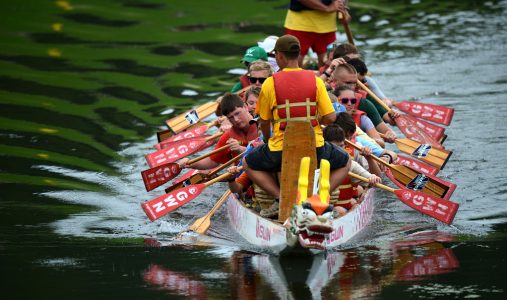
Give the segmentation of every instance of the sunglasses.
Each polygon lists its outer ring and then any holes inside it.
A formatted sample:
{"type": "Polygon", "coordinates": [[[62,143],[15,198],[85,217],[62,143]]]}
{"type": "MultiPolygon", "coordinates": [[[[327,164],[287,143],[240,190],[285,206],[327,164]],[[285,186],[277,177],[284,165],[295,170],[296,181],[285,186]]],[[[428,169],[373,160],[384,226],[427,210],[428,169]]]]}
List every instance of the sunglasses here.
{"type": "Polygon", "coordinates": [[[262,78],[252,77],[248,77],[250,82],[250,83],[255,84],[257,81],[262,84],[267,78],[262,78]]]}
{"type": "Polygon", "coordinates": [[[357,103],[357,99],[355,98],[341,98],[340,100],[342,104],[346,104],[350,101],[351,104],[355,104],[357,103]]]}

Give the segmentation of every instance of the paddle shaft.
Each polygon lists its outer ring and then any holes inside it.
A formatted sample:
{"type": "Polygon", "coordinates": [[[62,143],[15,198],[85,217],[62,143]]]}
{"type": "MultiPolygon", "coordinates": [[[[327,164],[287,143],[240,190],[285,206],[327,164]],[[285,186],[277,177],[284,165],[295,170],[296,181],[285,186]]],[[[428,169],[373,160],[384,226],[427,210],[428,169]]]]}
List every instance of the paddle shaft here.
{"type": "MultiPolygon", "coordinates": [[[[220,175],[215,178],[204,183],[205,186],[207,187],[215,183],[223,180],[231,176],[233,174],[227,173],[223,173],[225,174],[220,175]]],[[[243,169],[243,166],[242,166],[238,168],[237,171],[239,171],[243,169]]]]}
{"type": "MultiPolygon", "coordinates": [[[[365,182],[369,182],[368,178],[361,176],[351,172],[348,173],[349,176],[365,182]]],[[[395,189],[387,186],[383,184],[379,183],[376,183],[375,186],[376,186],[390,192],[394,193],[395,191],[395,189]]]]}
{"type": "Polygon", "coordinates": [[[173,191],[173,190],[181,188],[190,184],[196,184],[200,183],[205,180],[206,177],[210,177],[213,176],[233,163],[239,159],[240,159],[244,152],[243,152],[220,166],[209,173],[205,175],[199,173],[195,174],[188,178],[182,181],[176,183],[172,186],[165,189],[166,194],[167,193],[173,191]]]}
{"type": "Polygon", "coordinates": [[[218,148],[205,154],[193,159],[189,160],[187,164],[190,165],[196,162],[213,155],[222,151],[228,148],[229,146],[230,145],[225,145],[223,146],[218,148]]]}
{"type": "MultiPolygon", "coordinates": [[[[369,156],[378,162],[388,167],[392,168],[393,166],[389,163],[372,154],[372,155],[369,156]]],[[[359,151],[363,150],[362,149],[360,146],[346,139],[345,138],[345,142],[349,145],[353,147],[359,151]]]]}
{"type": "Polygon", "coordinates": [[[349,26],[348,22],[342,12],[339,12],[338,17],[340,19],[347,37],[348,42],[353,45],[355,45],[354,42],[352,33],[349,26]]]}
{"type": "Polygon", "coordinates": [[[228,198],[232,191],[228,190],[227,190],[206,215],[200,218],[193,222],[193,224],[188,228],[191,230],[198,233],[203,234],[208,230],[211,224],[210,221],[211,218],[216,212],[225,202],[228,198]]]}
{"type": "Polygon", "coordinates": [[[376,101],[384,108],[388,111],[391,111],[391,108],[386,104],[375,94],[358,79],[356,81],[359,86],[365,91],[376,101]]]}

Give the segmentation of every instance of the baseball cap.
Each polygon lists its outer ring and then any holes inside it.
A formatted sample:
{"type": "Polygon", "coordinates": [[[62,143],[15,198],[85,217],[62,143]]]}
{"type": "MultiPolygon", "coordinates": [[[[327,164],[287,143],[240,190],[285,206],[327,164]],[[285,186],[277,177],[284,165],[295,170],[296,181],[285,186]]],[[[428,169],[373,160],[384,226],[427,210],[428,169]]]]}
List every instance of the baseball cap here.
{"type": "Polygon", "coordinates": [[[257,60],[262,60],[267,61],[268,59],[266,51],[262,48],[258,46],[253,46],[255,47],[248,48],[245,53],[243,58],[242,58],[241,62],[246,62],[250,63],[257,60]]]}
{"type": "Polygon", "coordinates": [[[295,36],[287,34],[282,36],[276,41],[274,49],[275,51],[288,52],[299,52],[300,50],[300,45],[299,41],[295,36]]]}

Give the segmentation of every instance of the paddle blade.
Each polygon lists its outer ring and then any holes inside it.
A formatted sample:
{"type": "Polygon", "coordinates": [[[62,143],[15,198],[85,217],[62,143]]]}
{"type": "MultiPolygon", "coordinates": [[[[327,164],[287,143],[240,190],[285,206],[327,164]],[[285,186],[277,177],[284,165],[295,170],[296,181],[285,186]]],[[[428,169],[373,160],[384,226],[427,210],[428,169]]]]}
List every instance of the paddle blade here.
{"type": "Polygon", "coordinates": [[[174,184],[172,185],[180,183],[197,174],[201,171],[200,170],[194,169],[189,169],[186,173],[181,176],[171,183],[174,184]]]}
{"type": "Polygon", "coordinates": [[[211,224],[211,216],[207,215],[196,220],[189,228],[191,230],[197,233],[203,234],[204,233],[207,231],[211,224]]]}
{"type": "Polygon", "coordinates": [[[431,175],[435,176],[439,171],[439,169],[435,167],[417,160],[409,157],[398,154],[398,157],[394,164],[407,166],[419,172],[427,175],[431,175]]]}
{"type": "Polygon", "coordinates": [[[453,152],[445,149],[438,149],[433,147],[429,144],[422,144],[417,142],[410,139],[405,138],[403,139],[396,139],[395,143],[399,149],[401,151],[410,155],[415,158],[423,161],[439,169],[443,169],[448,161],[453,152]]]}
{"type": "Polygon", "coordinates": [[[150,191],[176,177],[181,171],[181,167],[176,163],[167,163],[141,172],[142,177],[147,191],[150,191]]]}
{"type": "Polygon", "coordinates": [[[215,112],[219,102],[214,101],[210,101],[200,106],[193,110],[189,111],[184,114],[178,116],[166,121],[166,125],[175,133],[179,133],[193,125],[209,116],[215,112]]]}
{"type": "Polygon", "coordinates": [[[401,115],[395,119],[396,124],[405,136],[410,139],[423,144],[428,144],[437,149],[443,149],[442,145],[441,145],[433,138],[422,130],[413,122],[405,115],[401,115]]]}
{"type": "Polygon", "coordinates": [[[197,233],[204,234],[209,228],[211,224],[211,218],[215,213],[225,202],[228,198],[232,191],[228,190],[227,190],[208,213],[204,216],[196,220],[189,228],[191,230],[197,233]]]}
{"type": "Polygon", "coordinates": [[[196,137],[198,138],[185,139],[171,143],[168,147],[149,154],[145,156],[146,159],[150,168],[156,167],[166,163],[175,162],[175,161],[184,157],[195,153],[203,149],[203,147],[208,147],[208,144],[213,144],[214,140],[206,141],[206,137],[196,137]]]}
{"type": "MultiPolygon", "coordinates": [[[[203,125],[190,129],[189,129],[178,134],[170,137],[163,141],[165,143],[164,144],[190,138],[198,137],[204,135],[208,129],[208,125],[203,125]]],[[[160,148],[165,148],[161,146],[160,144],[160,148]]]]}
{"type": "Polygon", "coordinates": [[[401,189],[395,191],[396,196],[404,203],[414,209],[420,212],[438,220],[446,224],[451,224],[455,216],[459,206],[459,204],[433,196],[411,190],[401,189]]]}
{"type": "Polygon", "coordinates": [[[445,133],[445,128],[436,125],[417,118],[407,115],[403,116],[411,121],[419,128],[434,139],[437,142],[441,140],[445,133]]]}
{"type": "Polygon", "coordinates": [[[155,145],[154,147],[158,150],[170,148],[180,145],[181,145],[181,142],[184,141],[187,143],[196,142],[201,142],[201,140],[205,140],[206,137],[200,136],[196,137],[192,137],[183,139],[174,140],[168,139],[162,142],[155,145]]]}
{"type": "Polygon", "coordinates": [[[455,109],[442,106],[435,105],[416,102],[403,101],[401,102],[395,102],[395,106],[402,111],[414,116],[434,122],[448,126],[451,123],[455,109]]]}
{"type": "Polygon", "coordinates": [[[169,187],[165,189],[165,192],[168,193],[174,190],[175,190],[194,184],[202,183],[206,181],[207,178],[202,174],[198,173],[183,180],[179,180],[169,187]]]}
{"type": "Polygon", "coordinates": [[[171,129],[167,129],[162,131],[157,132],[157,139],[159,143],[173,136],[174,134],[171,129]]]}
{"type": "Polygon", "coordinates": [[[399,165],[393,166],[393,168],[386,170],[385,174],[398,186],[403,189],[407,189],[423,192],[423,193],[448,200],[457,187],[456,184],[446,181],[432,175],[420,173],[410,167],[399,165]]]}
{"type": "Polygon", "coordinates": [[[171,212],[185,204],[194,199],[203,191],[206,186],[205,184],[196,184],[198,185],[193,185],[182,188],[156,198],[142,204],[141,206],[151,221],[156,220],[170,212],[171,212]]]}

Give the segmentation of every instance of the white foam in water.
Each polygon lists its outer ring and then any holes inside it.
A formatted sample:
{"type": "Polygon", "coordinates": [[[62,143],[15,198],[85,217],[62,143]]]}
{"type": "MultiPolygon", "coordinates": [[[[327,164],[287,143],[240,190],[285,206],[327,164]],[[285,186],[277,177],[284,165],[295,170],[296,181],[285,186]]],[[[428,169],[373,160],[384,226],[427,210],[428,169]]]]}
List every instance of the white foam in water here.
{"type": "Polygon", "coordinates": [[[369,15],[364,15],[360,17],[359,21],[364,23],[367,22],[368,22],[373,18],[369,15]]]}
{"type": "Polygon", "coordinates": [[[172,108],[168,108],[170,109],[167,109],[161,112],[160,115],[167,115],[172,113],[173,111],[174,113],[174,109],[172,108]]]}
{"type": "Polygon", "coordinates": [[[186,89],[182,91],[181,94],[181,95],[186,96],[194,96],[198,95],[198,92],[197,92],[193,90],[186,89]]]}
{"type": "Polygon", "coordinates": [[[238,75],[242,75],[246,73],[247,70],[242,68],[234,68],[229,70],[228,69],[227,73],[232,74],[238,75]]]}

